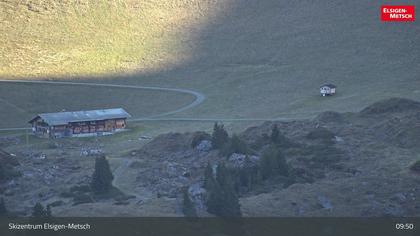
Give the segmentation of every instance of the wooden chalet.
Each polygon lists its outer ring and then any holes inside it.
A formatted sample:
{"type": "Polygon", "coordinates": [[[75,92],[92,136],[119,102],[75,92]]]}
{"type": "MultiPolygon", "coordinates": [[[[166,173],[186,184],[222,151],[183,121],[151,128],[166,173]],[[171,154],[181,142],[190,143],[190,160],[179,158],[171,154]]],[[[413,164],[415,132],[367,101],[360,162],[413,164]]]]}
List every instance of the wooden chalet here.
{"type": "Polygon", "coordinates": [[[320,86],[320,94],[323,96],[330,96],[335,94],[336,93],[336,89],[337,87],[333,84],[324,84],[320,86]]]}
{"type": "Polygon", "coordinates": [[[97,136],[110,134],[126,129],[126,119],[132,116],[123,109],[119,107],[114,109],[93,110],[85,111],[49,113],[45,113],[39,114],[28,122],[32,125],[32,132],[39,137],[53,138],[70,137],[76,137],[97,136]]]}

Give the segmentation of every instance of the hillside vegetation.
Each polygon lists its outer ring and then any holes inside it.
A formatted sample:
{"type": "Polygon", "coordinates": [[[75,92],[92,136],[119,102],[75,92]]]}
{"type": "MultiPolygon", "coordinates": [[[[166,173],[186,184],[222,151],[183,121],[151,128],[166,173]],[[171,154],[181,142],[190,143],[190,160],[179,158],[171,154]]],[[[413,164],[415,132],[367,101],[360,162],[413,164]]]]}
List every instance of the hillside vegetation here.
{"type": "MultiPolygon", "coordinates": [[[[323,111],[356,112],[374,102],[392,97],[403,97],[418,101],[420,97],[420,31],[419,22],[391,23],[381,22],[378,16],[380,7],[385,2],[303,0],[299,1],[263,0],[203,0],[59,1],[45,1],[41,4],[30,3],[35,6],[42,6],[48,3],[59,2],[57,9],[40,9],[38,13],[28,9],[27,1],[1,1],[2,11],[8,12],[7,23],[1,25],[2,42],[8,46],[0,48],[8,51],[1,57],[0,76],[49,77],[54,74],[64,76],[80,75],[90,82],[98,78],[90,75],[99,74],[110,82],[118,84],[125,83],[190,89],[204,94],[207,98],[201,105],[173,116],[178,117],[214,119],[231,118],[311,118],[323,111]],[[324,83],[337,84],[337,95],[323,99],[319,94],[319,86],[324,83]],[[18,20],[21,15],[28,23],[18,20]],[[120,76],[130,71],[130,76],[120,76]]],[[[9,122],[2,122],[4,127],[22,126],[13,122],[17,116],[22,117],[17,108],[28,101],[16,96],[18,87],[3,84],[1,97],[9,122]]],[[[51,96],[39,96],[37,112],[44,112],[51,96]]],[[[152,103],[157,107],[169,100],[138,99],[138,103],[152,103]]],[[[189,122],[170,126],[169,128],[187,126],[197,129],[198,123],[189,122]]],[[[58,90],[54,97],[55,101],[69,100],[66,93],[63,97],[58,90]]],[[[84,110],[84,105],[75,100],[71,108],[84,110]]],[[[96,103],[95,94],[91,93],[92,103],[96,103]]],[[[150,112],[140,109],[145,116],[150,112]]],[[[0,11],[1,18],[7,16],[0,11]]]]}
{"type": "Polygon", "coordinates": [[[76,1],[68,0],[0,0],[0,32],[1,36],[0,41],[0,77],[11,77],[86,76],[132,71],[150,71],[167,67],[188,59],[188,55],[182,45],[182,41],[188,39],[188,34],[184,31],[192,24],[199,24],[204,21],[205,16],[203,12],[209,13],[213,10],[208,9],[213,1],[183,0],[168,1],[150,0],[143,1],[137,0],[80,0],[76,1]]]}

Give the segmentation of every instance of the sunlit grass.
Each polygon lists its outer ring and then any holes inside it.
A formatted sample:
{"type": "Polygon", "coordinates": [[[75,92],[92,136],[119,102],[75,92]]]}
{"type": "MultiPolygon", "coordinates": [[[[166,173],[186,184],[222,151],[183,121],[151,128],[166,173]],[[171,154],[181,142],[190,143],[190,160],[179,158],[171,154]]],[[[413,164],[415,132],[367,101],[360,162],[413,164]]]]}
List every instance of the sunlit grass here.
{"type": "Polygon", "coordinates": [[[0,54],[0,77],[37,77],[54,76],[61,77],[95,75],[133,71],[146,71],[155,70],[174,65],[188,59],[189,53],[180,42],[189,36],[183,31],[188,25],[204,22],[204,17],[200,17],[200,13],[193,9],[202,7],[199,1],[193,0],[184,5],[182,0],[169,1],[147,0],[143,1],[137,0],[122,1],[116,0],[81,0],[77,1],[33,0],[0,0],[0,54]]]}

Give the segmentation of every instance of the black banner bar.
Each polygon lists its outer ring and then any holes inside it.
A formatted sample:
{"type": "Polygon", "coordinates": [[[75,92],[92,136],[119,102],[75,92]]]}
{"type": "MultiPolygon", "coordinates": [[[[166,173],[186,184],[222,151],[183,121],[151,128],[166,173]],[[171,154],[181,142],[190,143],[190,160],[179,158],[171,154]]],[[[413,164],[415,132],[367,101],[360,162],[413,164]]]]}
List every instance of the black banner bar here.
{"type": "Polygon", "coordinates": [[[420,218],[106,218],[53,218],[49,219],[35,218],[0,218],[0,236],[43,235],[99,235],[104,236],[111,235],[128,236],[132,235],[151,236],[217,236],[283,236],[398,236],[411,236],[420,235],[420,218]]]}

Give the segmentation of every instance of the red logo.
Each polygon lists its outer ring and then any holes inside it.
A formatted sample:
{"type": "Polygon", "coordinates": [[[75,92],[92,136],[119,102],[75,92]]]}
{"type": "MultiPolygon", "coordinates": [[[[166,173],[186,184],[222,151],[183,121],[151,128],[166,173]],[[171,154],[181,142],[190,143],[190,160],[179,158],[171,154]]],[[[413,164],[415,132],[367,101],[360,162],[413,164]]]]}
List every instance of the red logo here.
{"type": "Polygon", "coordinates": [[[415,21],[415,6],[410,6],[406,5],[402,6],[388,5],[384,5],[382,6],[381,7],[381,20],[384,21],[394,21],[398,22],[407,21],[415,21]]]}

